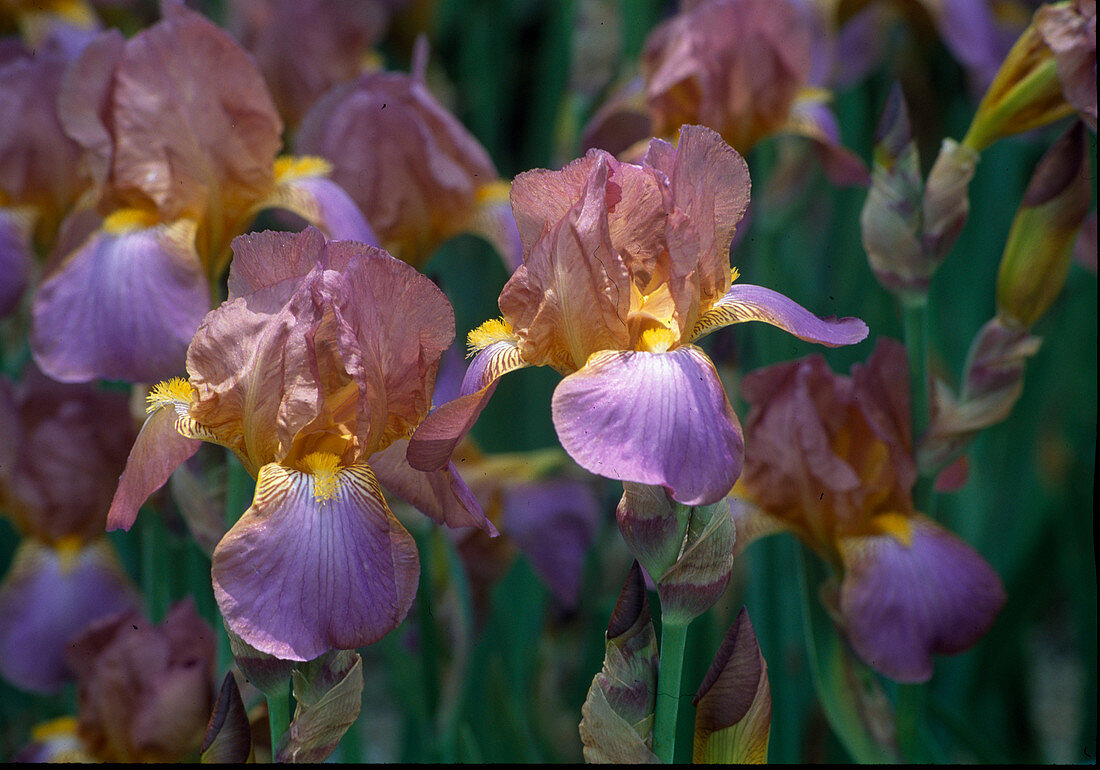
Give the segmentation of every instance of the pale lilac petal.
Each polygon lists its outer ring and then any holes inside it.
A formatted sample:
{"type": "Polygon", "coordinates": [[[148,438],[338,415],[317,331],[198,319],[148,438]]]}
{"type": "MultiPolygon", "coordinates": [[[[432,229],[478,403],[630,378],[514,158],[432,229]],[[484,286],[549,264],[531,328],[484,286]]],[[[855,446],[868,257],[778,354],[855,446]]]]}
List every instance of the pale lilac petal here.
{"type": "Polygon", "coordinates": [[[605,351],[593,356],[581,370],[565,378],[557,387],[552,398],[552,417],[562,446],[579,465],[592,472],[610,478],[666,487],[676,501],[690,505],[712,504],[730,492],[740,473],[743,459],[743,440],[740,424],[725,395],[713,365],[700,349],[688,346],[664,353],[605,351]]]}
{"type": "Polygon", "coordinates": [[[452,461],[443,468],[435,471],[425,472],[412,468],[405,457],[409,441],[402,439],[394,442],[384,450],[371,455],[368,462],[379,481],[386,489],[405,500],[422,513],[437,522],[452,527],[476,526],[492,536],[499,534],[493,524],[487,519],[473,494],[459,476],[452,461]]]}
{"type": "Polygon", "coordinates": [[[261,468],[254,503],[221,542],[213,555],[212,572],[215,596],[228,628],[257,650],[287,660],[311,660],[329,649],[350,649],[376,642],[403,621],[411,605],[418,583],[419,561],[414,540],[391,513],[369,467],[359,465],[339,470],[338,489],[332,499],[317,501],[313,476],[272,463],[261,468]]]}
{"type": "Polygon", "coordinates": [[[56,380],[71,382],[88,381],[99,378],[144,382],[158,381],[182,372],[188,344],[210,306],[209,288],[194,248],[194,223],[184,221],[117,234],[100,231],[89,238],[39,289],[33,304],[32,350],[41,370],[56,380]]]}
{"type": "Polygon", "coordinates": [[[270,196],[268,196],[257,208],[281,208],[300,216],[308,223],[319,228],[326,237],[333,240],[351,240],[374,246],[380,246],[377,237],[357,205],[339,184],[324,176],[304,176],[290,179],[279,184],[270,196]]]}
{"type": "Polygon", "coordinates": [[[73,675],[65,657],[69,641],[89,623],[100,618],[137,607],[137,598],[106,540],[101,538],[73,553],[62,554],[59,550],[33,540],[25,540],[17,551],[11,567],[0,588],[0,671],[6,679],[22,689],[38,692],[56,692],[73,675]]]}
{"type": "Polygon", "coordinates": [[[0,317],[5,316],[15,308],[21,298],[27,283],[33,261],[30,245],[30,223],[27,214],[18,209],[0,208],[0,317]]]}
{"type": "Polygon", "coordinates": [[[454,449],[474,424],[494,392],[498,379],[505,374],[528,365],[521,357],[515,340],[504,340],[492,344],[480,351],[470,363],[458,398],[442,405],[427,416],[414,433],[409,443],[407,457],[409,464],[415,469],[429,471],[441,469],[449,462],[454,449]]]}
{"type": "Polygon", "coordinates": [[[932,675],[933,654],[954,654],[968,649],[989,629],[1006,599],[1000,578],[975,550],[957,537],[922,516],[906,517],[912,540],[907,545],[891,534],[844,538],[838,543],[846,571],[839,594],[840,610],[846,622],[848,637],[854,649],[871,667],[900,682],[924,682],[932,675]]]}
{"type": "Polygon", "coordinates": [[[121,528],[127,530],[133,525],[141,506],[151,494],[164,485],[174,470],[197,452],[201,441],[181,435],[175,424],[180,415],[176,408],[167,407],[158,409],[149,415],[136,440],[128,458],[108,513],[106,527],[108,531],[121,528]]]}
{"type": "Polygon", "coordinates": [[[841,145],[839,126],[836,116],[828,104],[817,98],[799,100],[794,105],[786,127],[787,131],[811,140],[828,178],[837,186],[869,186],[870,175],[865,164],[856,154],[841,145]]]}
{"type": "Polygon", "coordinates": [[[866,324],[858,318],[819,318],[784,295],[764,287],[748,284],[734,284],[724,296],[710,309],[700,317],[690,337],[693,341],[716,329],[732,324],[748,321],[762,321],[778,327],[805,341],[814,342],[830,347],[854,344],[866,338],[868,331],[866,324]]]}
{"type": "Polygon", "coordinates": [[[585,556],[597,532],[600,518],[600,506],[588,485],[570,479],[551,479],[509,488],[504,492],[501,502],[502,513],[501,527],[527,557],[535,571],[544,581],[565,608],[575,608],[580,598],[585,556]]]}

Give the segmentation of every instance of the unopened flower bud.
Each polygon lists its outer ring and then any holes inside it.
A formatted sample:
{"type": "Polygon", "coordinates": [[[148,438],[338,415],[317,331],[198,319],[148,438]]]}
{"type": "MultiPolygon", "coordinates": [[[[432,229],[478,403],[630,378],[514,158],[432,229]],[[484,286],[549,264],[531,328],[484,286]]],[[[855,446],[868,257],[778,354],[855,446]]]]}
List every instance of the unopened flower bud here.
{"type": "Polygon", "coordinates": [[[743,607],[726,636],[693,701],[697,709],[693,757],[693,763],[713,763],[762,764],[767,762],[772,707],[766,666],[747,612],[743,607]]]}
{"type": "Polygon", "coordinates": [[[1061,290],[1068,274],[1076,238],[1089,209],[1091,193],[1088,177],[1088,158],[1083,125],[1079,120],[1047,151],[1036,168],[1011,227],[998,274],[997,289],[998,313],[1025,328],[1031,326],[1044,314],[1061,290]]]}
{"type": "Polygon", "coordinates": [[[1055,55],[1033,20],[1013,46],[979,105],[963,144],[980,152],[1002,137],[1041,127],[1072,113],[1075,109],[1067,100],[1064,94],[1055,55]]]}

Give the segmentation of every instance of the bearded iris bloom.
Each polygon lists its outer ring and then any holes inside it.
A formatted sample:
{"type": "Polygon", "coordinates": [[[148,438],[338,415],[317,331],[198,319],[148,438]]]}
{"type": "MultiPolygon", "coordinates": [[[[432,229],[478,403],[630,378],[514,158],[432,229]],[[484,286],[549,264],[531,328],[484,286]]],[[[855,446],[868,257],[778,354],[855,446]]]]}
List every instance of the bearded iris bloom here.
{"type": "Polygon", "coordinates": [[[319,159],[277,158],[283,126],[255,61],[226,33],[182,4],[164,3],[165,19],[125,41],[118,32],[103,33],[90,43],[66,75],[57,103],[62,128],[81,147],[81,166],[92,187],[63,223],[57,245],[33,304],[32,350],[41,369],[60,381],[88,381],[98,378],[148,382],[181,373],[187,345],[209,307],[230,258],[230,240],[245,230],[259,211],[273,207],[286,209],[321,227],[329,237],[375,242],[373,233],[347,194],[326,176],[330,165],[319,159]]]}
{"type": "Polygon", "coordinates": [[[731,506],[738,534],[735,552],[743,550],[754,538],[778,531],[791,531],[831,565],[839,579],[827,594],[853,650],[872,668],[900,682],[926,681],[933,672],[932,654],[954,654],[970,648],[990,627],[1006,600],[1000,578],[975,550],[916,509],[911,493],[918,474],[912,446],[906,353],[900,344],[883,339],[867,363],[853,368],[852,377],[834,375],[819,355],[758,370],[745,377],[742,390],[751,407],[747,420],[749,446],[744,473],[735,490],[731,506]]]}
{"type": "Polygon", "coordinates": [[[469,345],[477,353],[466,372],[460,397],[436,410],[415,433],[407,456],[412,466],[427,470],[444,467],[461,436],[471,427],[503,374],[527,366],[551,366],[565,376],[552,399],[553,421],[564,449],[584,469],[611,478],[665,487],[676,501],[690,505],[713,504],[728,492],[740,473],[743,450],[742,430],[709,357],[693,343],[718,327],[759,319],[807,340],[831,346],[853,344],[867,336],[866,324],[856,318],[822,320],[789,299],[764,287],[733,283],[738,273],[729,266],[729,250],[735,228],[748,203],[750,182],[746,162],[711,129],[685,125],[677,146],[654,139],[641,165],[621,163],[604,151],[594,150],[560,171],[535,170],[519,175],[512,184],[512,204],[525,258],[499,296],[502,318],[488,322],[469,334],[469,345]]]}
{"type": "Polygon", "coordinates": [[[133,448],[108,517],[108,528],[131,527],[141,503],[205,440],[228,447],[257,480],[254,502],[216,547],[211,561],[215,595],[228,628],[252,647],[282,659],[309,660],[332,648],[353,648],[376,641],[404,620],[416,591],[419,563],[414,540],[391,512],[381,491],[381,483],[435,520],[453,526],[477,526],[496,534],[452,465],[432,473],[417,472],[404,463],[405,440],[428,412],[439,359],[454,337],[452,308],[434,283],[379,249],[352,242],[326,242],[320,232],[311,228],[300,234],[264,233],[235,239],[228,300],[207,316],[187,351],[189,380],[177,379],[158,385],[149,396],[149,417],[133,448]]]}

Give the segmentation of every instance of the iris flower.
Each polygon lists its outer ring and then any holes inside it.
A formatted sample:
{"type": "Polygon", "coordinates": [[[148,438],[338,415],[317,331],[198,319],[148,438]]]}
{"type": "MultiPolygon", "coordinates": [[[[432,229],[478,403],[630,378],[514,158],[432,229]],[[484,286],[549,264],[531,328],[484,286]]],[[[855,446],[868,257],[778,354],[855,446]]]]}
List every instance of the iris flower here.
{"type": "Polygon", "coordinates": [[[461,233],[479,234],[495,246],[509,270],[520,262],[520,246],[508,205],[508,186],[477,139],[432,95],[425,81],[428,53],[427,39],[421,36],[415,47],[412,73],[372,72],[333,88],[312,107],[303,120],[296,141],[297,151],[327,159],[333,166],[332,178],[349,192],[380,239],[380,245],[395,256],[420,268],[444,241],[461,233]]]}
{"type": "Polygon", "coordinates": [[[165,18],[126,41],[117,31],[104,33],[88,45],[65,77],[58,102],[61,125],[83,150],[81,162],[94,188],[67,218],[32,308],[31,348],[42,371],[61,381],[87,381],[98,378],[147,382],[181,373],[188,342],[215,298],[229,258],[231,238],[245,230],[259,211],[271,207],[286,208],[322,228],[328,236],[374,242],[373,233],[346,193],[325,176],[330,166],[320,159],[277,158],[283,127],[256,63],[228,34],[180,3],[164,3],[165,18]]]}
{"type": "Polygon", "coordinates": [[[859,158],[841,146],[837,120],[830,107],[827,85],[834,54],[814,7],[798,0],[706,0],[683,5],[681,11],[655,28],[647,38],[641,61],[642,76],[627,84],[596,113],[585,130],[584,146],[604,148],[631,161],[643,154],[648,136],[671,138],[681,124],[701,124],[713,128],[735,149],[746,154],[763,138],[782,133],[810,138],[830,178],[838,185],[867,184],[867,171],[859,158]]]}
{"type": "Polygon", "coordinates": [[[65,657],[71,639],[93,620],[137,606],[138,598],[103,531],[115,480],[124,467],[128,446],[133,437],[128,399],[124,394],[98,391],[86,384],[58,384],[29,366],[18,384],[0,377],[0,516],[8,517],[22,538],[0,586],[0,674],[20,688],[38,692],[57,692],[74,674],[65,657]]]}
{"type": "Polygon", "coordinates": [[[355,648],[377,640],[404,620],[416,591],[419,565],[414,539],[389,511],[380,483],[438,522],[495,531],[451,465],[432,473],[415,472],[404,460],[405,440],[429,410],[439,357],[454,338],[453,312],[441,291],[428,279],[379,249],[352,242],[326,242],[320,232],[311,228],[300,234],[266,232],[235,239],[228,300],[207,316],[187,351],[188,381],[178,378],[158,385],[149,395],[149,416],[132,450],[109,513],[108,528],[131,527],[140,505],[205,440],[228,447],[257,481],[253,503],[215,548],[211,564],[215,595],[227,627],[255,649],[286,660],[309,660],[332,648],[355,648]]]}
{"type": "Polygon", "coordinates": [[[736,551],[742,550],[756,537],[782,530],[793,532],[832,566],[839,580],[830,594],[843,628],[856,653],[874,669],[901,682],[925,681],[932,675],[932,654],[953,654],[969,648],[988,630],[1006,599],[1000,578],[975,550],[916,509],[911,494],[917,475],[910,430],[907,361],[902,345],[883,339],[867,363],[853,368],[851,378],[833,374],[819,355],[758,370],[743,378],[742,390],[751,407],[747,420],[748,450],[744,474],[738,483],[731,508],[738,531],[736,551]]]}
{"type": "Polygon", "coordinates": [[[749,201],[749,177],[746,162],[711,129],[685,125],[677,146],[654,139],[641,165],[621,163],[605,151],[592,150],[560,171],[535,170],[519,175],[512,184],[512,204],[525,258],[498,297],[502,315],[469,333],[469,346],[476,354],[467,371],[459,397],[435,411],[415,433],[407,455],[412,466],[427,470],[444,467],[461,436],[471,427],[504,373],[527,366],[551,366],[565,376],[552,397],[553,420],[562,446],[582,468],[610,478],[666,487],[674,499],[690,506],[718,502],[734,484],[742,466],[742,430],[711,361],[695,342],[715,329],[741,321],[762,320],[806,340],[832,346],[856,343],[867,335],[866,325],[856,318],[822,320],[784,296],[763,287],[732,282],[738,275],[729,265],[729,250],[735,228],[749,201]]]}

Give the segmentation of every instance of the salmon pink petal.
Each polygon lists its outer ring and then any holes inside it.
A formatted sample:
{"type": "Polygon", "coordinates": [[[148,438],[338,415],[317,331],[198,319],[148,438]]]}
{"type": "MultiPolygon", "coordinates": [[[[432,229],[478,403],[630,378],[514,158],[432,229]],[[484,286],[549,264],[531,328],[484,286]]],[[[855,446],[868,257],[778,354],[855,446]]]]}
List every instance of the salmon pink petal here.
{"type": "Polygon", "coordinates": [[[17,550],[11,567],[0,588],[0,674],[20,688],[36,692],[55,692],[74,674],[64,658],[71,640],[91,621],[138,607],[138,599],[106,540],[101,538],[68,554],[28,538],[17,550]]]}
{"type": "Polygon", "coordinates": [[[407,438],[429,412],[439,359],[454,340],[454,314],[447,297],[432,281],[407,264],[378,249],[360,246],[362,257],[351,262],[345,273],[348,297],[354,299],[343,311],[343,319],[354,333],[359,353],[354,362],[347,356],[344,360],[347,370],[359,386],[359,435],[364,451],[372,453],[399,438],[407,438]]]}
{"type": "Polygon", "coordinates": [[[342,468],[326,479],[271,463],[260,470],[254,503],[215,549],[212,566],[215,596],[228,628],[257,650],[287,660],[311,660],[329,649],[350,649],[376,642],[403,621],[411,605],[418,583],[419,561],[414,540],[390,511],[372,471],[365,464],[342,468]]]}
{"type": "Polygon", "coordinates": [[[831,347],[854,344],[866,338],[868,331],[866,324],[858,318],[819,318],[786,296],[765,287],[747,284],[734,284],[714,306],[701,315],[691,335],[693,341],[718,328],[746,321],[762,321],[782,329],[805,341],[814,342],[831,347]]]}
{"type": "Polygon", "coordinates": [[[552,398],[552,416],[562,446],[579,465],[592,472],[610,478],[666,487],[676,501],[689,505],[708,505],[721,499],[730,491],[740,474],[743,458],[743,439],[740,424],[725,395],[713,364],[700,349],[689,346],[663,353],[606,351],[594,355],[582,369],[564,379],[557,387],[552,398]]]}
{"type": "Polygon", "coordinates": [[[32,350],[39,367],[52,378],[69,383],[111,378],[141,383],[160,380],[182,372],[188,344],[210,306],[209,292],[205,277],[194,248],[194,223],[185,220],[119,233],[98,230],[41,285],[33,304],[32,350]]]}
{"type": "Polygon", "coordinates": [[[437,522],[452,527],[475,526],[495,537],[498,533],[494,525],[487,519],[473,494],[459,476],[452,461],[439,470],[428,472],[420,471],[411,467],[405,457],[409,441],[402,439],[370,457],[369,464],[384,487],[409,503],[422,513],[437,522]]]}
{"type": "Polygon", "coordinates": [[[150,495],[165,484],[173,471],[198,451],[201,441],[181,435],[176,426],[177,419],[181,416],[179,410],[186,411],[186,405],[180,404],[178,409],[171,406],[160,408],[149,415],[136,440],[128,458],[108,513],[106,527],[108,531],[121,528],[128,531],[135,521],[140,507],[150,495]]]}
{"type": "Polygon", "coordinates": [[[495,390],[498,379],[505,374],[528,365],[521,356],[515,340],[506,340],[492,343],[479,352],[471,362],[464,379],[460,396],[436,409],[424,419],[412,435],[406,454],[409,464],[415,469],[427,471],[437,470],[447,465],[455,448],[472,427],[495,390]]]}
{"type": "Polygon", "coordinates": [[[932,675],[934,654],[954,654],[968,649],[990,628],[1006,599],[1001,580],[983,558],[962,540],[924,517],[897,517],[903,532],[841,539],[839,545],[845,569],[839,597],[840,610],[846,622],[848,637],[857,653],[872,667],[897,681],[924,682],[932,675]]]}

